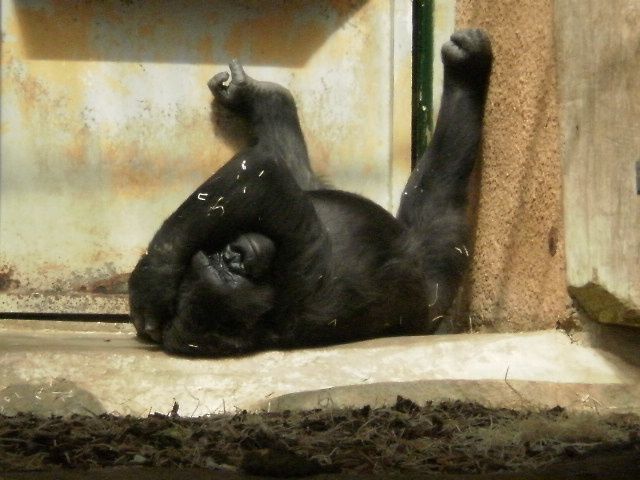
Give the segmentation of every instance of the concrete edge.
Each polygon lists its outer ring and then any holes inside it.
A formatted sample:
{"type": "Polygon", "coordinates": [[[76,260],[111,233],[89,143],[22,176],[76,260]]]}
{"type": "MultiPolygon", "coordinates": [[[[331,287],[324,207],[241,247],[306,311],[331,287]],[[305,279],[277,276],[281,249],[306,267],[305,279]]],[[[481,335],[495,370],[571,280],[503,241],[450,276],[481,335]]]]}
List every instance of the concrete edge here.
{"type": "Polygon", "coordinates": [[[512,380],[429,380],[409,382],[385,382],[373,384],[344,386],[311,391],[288,394],[266,400],[257,405],[256,410],[263,410],[271,412],[290,410],[330,409],[341,408],[356,408],[368,405],[375,408],[395,404],[398,395],[407,398],[419,404],[423,404],[429,401],[458,400],[479,403],[489,407],[533,410],[538,409],[547,409],[559,406],[571,411],[589,411],[601,413],[631,413],[640,414],[640,384],[598,384],[564,383],[512,380]]]}

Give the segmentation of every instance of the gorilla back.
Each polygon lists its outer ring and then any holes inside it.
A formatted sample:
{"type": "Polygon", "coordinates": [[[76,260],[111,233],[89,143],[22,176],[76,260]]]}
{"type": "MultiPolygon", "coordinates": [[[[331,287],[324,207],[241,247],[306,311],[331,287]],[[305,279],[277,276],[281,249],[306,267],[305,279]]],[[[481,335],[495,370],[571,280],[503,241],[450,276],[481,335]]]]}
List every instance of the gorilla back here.
{"type": "Polygon", "coordinates": [[[478,151],[492,57],[488,37],[481,30],[465,30],[455,33],[441,50],[445,71],[443,97],[433,139],[408,180],[396,218],[371,201],[357,195],[328,188],[312,172],[293,97],[283,86],[251,79],[237,61],[230,64],[231,75],[221,72],[208,82],[216,101],[249,121],[254,137],[251,147],[239,153],[190,195],[159,229],[133,271],[129,283],[131,317],[139,335],[161,344],[169,352],[210,356],[235,355],[266,348],[288,348],[341,342],[384,335],[433,333],[450,306],[468,262],[466,208],[467,185],[478,151]]]}

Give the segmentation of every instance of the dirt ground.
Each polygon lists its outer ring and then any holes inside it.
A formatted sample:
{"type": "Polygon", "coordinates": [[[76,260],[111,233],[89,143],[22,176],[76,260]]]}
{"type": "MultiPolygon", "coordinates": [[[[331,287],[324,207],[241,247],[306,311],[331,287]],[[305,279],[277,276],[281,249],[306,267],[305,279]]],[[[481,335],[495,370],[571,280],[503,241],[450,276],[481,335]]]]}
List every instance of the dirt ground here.
{"type": "Polygon", "coordinates": [[[146,478],[237,479],[255,476],[284,478],[317,475],[321,478],[350,478],[361,475],[374,478],[419,478],[427,474],[440,478],[563,478],[569,474],[574,478],[640,478],[640,417],[630,414],[570,413],[559,407],[542,411],[523,411],[487,408],[478,404],[455,401],[420,405],[399,396],[392,407],[272,413],[251,413],[239,411],[232,415],[212,415],[196,418],[181,418],[177,403],[171,412],[152,414],[145,418],[104,415],[42,418],[31,414],[0,417],[0,470],[2,479],[86,478],[88,468],[93,479],[146,478]]]}

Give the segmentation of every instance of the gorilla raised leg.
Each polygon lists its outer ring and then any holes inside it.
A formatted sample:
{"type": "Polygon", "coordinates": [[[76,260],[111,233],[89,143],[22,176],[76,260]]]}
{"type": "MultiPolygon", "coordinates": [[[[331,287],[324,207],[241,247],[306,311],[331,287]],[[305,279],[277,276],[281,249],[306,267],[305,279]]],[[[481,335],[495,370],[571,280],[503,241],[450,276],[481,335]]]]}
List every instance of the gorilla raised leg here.
{"type": "Polygon", "coordinates": [[[453,300],[468,262],[468,223],[466,217],[466,207],[468,183],[478,152],[481,136],[482,122],[492,60],[491,46],[488,37],[480,30],[465,30],[455,33],[442,49],[442,58],[444,66],[444,86],[440,110],[433,138],[427,150],[417,164],[409,179],[403,194],[397,218],[409,228],[407,251],[422,252],[415,256],[421,260],[429,294],[429,321],[426,326],[426,331],[434,331],[453,300]]]}
{"type": "Polygon", "coordinates": [[[229,66],[231,71],[231,83],[225,84],[230,75],[226,72],[217,73],[208,83],[209,88],[219,103],[247,119],[252,129],[257,150],[264,154],[270,154],[283,161],[302,190],[313,190],[324,186],[311,169],[307,148],[300,125],[294,99],[288,90],[277,84],[269,82],[256,81],[247,75],[237,60],[233,60],[229,66]]]}

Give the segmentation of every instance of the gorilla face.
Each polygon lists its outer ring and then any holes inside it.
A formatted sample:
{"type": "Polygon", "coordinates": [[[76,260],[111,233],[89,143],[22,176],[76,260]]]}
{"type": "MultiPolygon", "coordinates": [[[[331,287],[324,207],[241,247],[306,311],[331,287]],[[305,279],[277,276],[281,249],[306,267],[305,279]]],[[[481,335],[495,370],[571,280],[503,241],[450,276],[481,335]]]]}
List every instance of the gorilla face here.
{"type": "Polygon", "coordinates": [[[242,235],[219,251],[210,253],[199,251],[192,257],[190,266],[181,285],[177,311],[173,321],[166,325],[162,337],[163,344],[169,352],[184,353],[185,344],[191,354],[210,354],[213,349],[217,355],[236,353],[243,347],[249,333],[257,330],[256,324],[274,305],[274,289],[269,281],[268,273],[275,250],[273,242],[262,235],[251,233],[242,235]]]}

